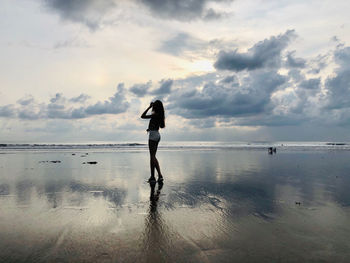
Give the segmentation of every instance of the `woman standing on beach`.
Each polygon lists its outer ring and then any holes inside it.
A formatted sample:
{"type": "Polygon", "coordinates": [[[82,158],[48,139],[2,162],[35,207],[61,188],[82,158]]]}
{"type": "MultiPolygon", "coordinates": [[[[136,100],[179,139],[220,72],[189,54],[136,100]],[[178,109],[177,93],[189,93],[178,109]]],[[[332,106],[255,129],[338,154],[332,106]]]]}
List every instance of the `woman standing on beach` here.
{"type": "Polygon", "coordinates": [[[157,148],[161,137],[160,138],[159,128],[165,128],[165,117],[163,103],[159,100],[154,101],[156,102],[151,102],[149,107],[145,110],[141,116],[142,119],[150,119],[149,124],[147,131],[149,132],[149,141],[148,141],[150,156],[150,162],[151,176],[148,181],[151,182],[155,182],[154,170],[156,169],[158,173],[158,182],[163,182],[163,177],[161,173],[159,163],[156,157],[157,148]],[[147,116],[147,113],[150,108],[152,108],[152,114],[147,116]]]}

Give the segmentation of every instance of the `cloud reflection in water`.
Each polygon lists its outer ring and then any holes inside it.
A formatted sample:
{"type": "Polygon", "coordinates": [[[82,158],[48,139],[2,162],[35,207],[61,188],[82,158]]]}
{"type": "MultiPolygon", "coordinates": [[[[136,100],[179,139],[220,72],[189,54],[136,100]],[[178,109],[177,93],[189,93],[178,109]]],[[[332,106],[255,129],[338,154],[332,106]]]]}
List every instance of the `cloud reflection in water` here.
{"type": "Polygon", "coordinates": [[[270,262],[279,258],[303,261],[314,260],[338,261],[348,256],[350,227],[348,223],[350,199],[347,190],[350,182],[348,177],[350,152],[281,152],[273,156],[258,150],[183,151],[161,151],[159,155],[166,176],[164,186],[157,184],[151,187],[145,182],[148,177],[148,160],[145,152],[91,152],[88,157],[98,161],[98,166],[83,166],[80,158],[64,152],[0,154],[0,235],[1,261],[56,261],[95,261],[154,262],[158,261],[177,262],[231,262],[233,256],[240,262],[251,261],[270,262]],[[56,164],[41,164],[39,160],[48,159],[63,161],[56,164]]]}

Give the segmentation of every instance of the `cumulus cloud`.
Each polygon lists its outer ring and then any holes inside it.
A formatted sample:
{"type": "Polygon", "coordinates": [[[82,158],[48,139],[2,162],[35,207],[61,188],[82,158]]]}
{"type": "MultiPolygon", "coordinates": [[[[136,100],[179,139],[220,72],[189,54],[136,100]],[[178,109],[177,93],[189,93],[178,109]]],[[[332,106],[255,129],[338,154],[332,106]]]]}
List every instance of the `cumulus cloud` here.
{"type": "Polygon", "coordinates": [[[19,119],[28,120],[36,120],[41,118],[41,114],[42,112],[29,109],[30,108],[25,108],[27,109],[19,109],[17,113],[17,115],[19,119]]]}
{"type": "Polygon", "coordinates": [[[295,82],[299,82],[305,79],[304,74],[300,71],[302,70],[298,69],[293,68],[288,71],[288,76],[294,80],[295,82]]]}
{"type": "MultiPolygon", "coordinates": [[[[161,19],[174,19],[180,21],[190,21],[195,19],[210,20],[219,19],[226,16],[227,13],[215,10],[209,5],[213,3],[217,4],[219,3],[226,4],[231,2],[234,0],[133,0],[129,2],[132,2],[141,8],[145,8],[151,11],[152,15],[161,19]]],[[[94,31],[100,28],[102,24],[109,23],[106,17],[107,15],[118,8],[122,2],[117,0],[41,0],[48,9],[58,14],[62,20],[78,23],[80,23],[86,26],[92,31],[94,31]]],[[[73,44],[70,42],[63,42],[54,46],[58,48],[73,44]]],[[[81,45],[81,43],[72,43],[75,45],[81,45]]]]}
{"type": "Polygon", "coordinates": [[[288,52],[287,56],[286,65],[287,67],[292,68],[304,68],[306,65],[306,60],[302,58],[295,58],[295,51],[291,51],[293,52],[288,52]]]}
{"type": "Polygon", "coordinates": [[[86,115],[90,115],[111,114],[116,114],[121,113],[126,111],[130,104],[126,101],[125,94],[124,84],[119,84],[117,90],[117,92],[111,97],[107,100],[103,102],[97,102],[96,104],[86,107],[85,110],[86,115]]]}
{"type": "Polygon", "coordinates": [[[50,102],[53,103],[59,102],[63,103],[65,100],[65,98],[64,98],[62,93],[56,93],[54,97],[50,99],[50,102]]]}
{"type": "Polygon", "coordinates": [[[150,81],[144,84],[142,83],[140,84],[136,84],[130,87],[129,90],[131,92],[135,95],[139,97],[141,97],[145,96],[148,92],[151,86],[152,86],[152,82],[150,81]]]}
{"type": "Polygon", "coordinates": [[[300,124],[305,122],[306,120],[305,116],[301,116],[300,114],[269,114],[271,115],[255,116],[249,116],[249,118],[238,118],[233,121],[232,124],[238,126],[289,126],[300,125],[300,124]]]}
{"type": "Polygon", "coordinates": [[[313,78],[305,80],[304,80],[300,83],[299,87],[303,89],[312,90],[318,90],[320,88],[321,80],[320,78],[313,78]]]}
{"type": "Polygon", "coordinates": [[[331,109],[335,109],[350,108],[350,47],[345,47],[337,50],[334,55],[335,61],[338,65],[335,76],[329,77],[326,80],[325,86],[328,92],[328,99],[327,108],[331,109]]]}
{"type": "Polygon", "coordinates": [[[211,59],[222,49],[228,47],[232,48],[232,41],[221,39],[204,40],[197,37],[186,32],[180,32],[176,34],[161,42],[157,50],[157,51],[178,57],[180,56],[184,58],[188,59],[192,61],[197,60],[201,58],[211,59]]]}
{"type": "Polygon", "coordinates": [[[227,13],[215,11],[213,8],[210,8],[206,10],[202,17],[203,17],[204,20],[215,20],[220,19],[228,15],[227,13]]]}
{"type": "Polygon", "coordinates": [[[273,36],[257,43],[246,52],[241,53],[236,49],[230,52],[222,51],[218,54],[218,57],[214,65],[215,68],[219,70],[228,70],[232,71],[253,70],[263,68],[268,68],[279,67],[281,63],[281,55],[283,50],[287,47],[291,40],[296,37],[295,30],[289,30],[282,34],[277,36],[273,36]]]}
{"type": "Polygon", "coordinates": [[[269,105],[272,92],[287,81],[287,78],[274,71],[261,71],[253,73],[249,76],[243,79],[242,85],[238,88],[232,88],[232,85],[226,86],[223,81],[209,82],[205,83],[201,89],[194,87],[186,89],[179,89],[176,93],[172,93],[168,99],[169,107],[173,113],[186,118],[206,118],[212,116],[220,117],[221,116],[231,117],[246,116],[263,113],[270,110],[269,105]]]}
{"type": "Polygon", "coordinates": [[[236,72],[217,71],[197,76],[191,76],[181,79],[163,79],[157,83],[148,82],[136,84],[126,89],[122,83],[118,85],[116,93],[105,101],[89,103],[91,98],[85,94],[70,98],[65,97],[62,93],[57,93],[46,103],[39,103],[29,94],[18,100],[16,104],[0,106],[0,117],[7,118],[17,118],[25,120],[46,119],[81,119],[104,114],[119,114],[128,111],[134,114],[138,109],[130,107],[130,97],[133,106],[138,104],[145,96],[152,96],[162,99],[169,115],[187,119],[189,124],[201,128],[239,126],[286,126],[308,124],[326,125],[350,125],[350,47],[337,46],[332,55],[320,56],[315,59],[294,58],[294,52],[288,52],[283,59],[282,52],[294,34],[293,30],[286,33],[260,42],[253,46],[247,53],[251,52],[251,57],[256,58],[264,50],[271,55],[261,67],[253,70],[235,70],[236,72]],[[311,65],[316,62],[324,61],[328,59],[331,65],[337,64],[333,73],[329,75],[312,76],[305,65],[311,65]],[[280,66],[284,66],[286,70],[280,70],[280,66]]]}
{"type": "Polygon", "coordinates": [[[23,106],[25,106],[32,103],[33,101],[34,103],[34,99],[33,96],[29,95],[26,95],[25,97],[18,100],[17,103],[23,106]]]}
{"type": "Polygon", "coordinates": [[[204,19],[208,20],[222,18],[223,14],[207,6],[212,3],[223,3],[232,2],[229,0],[138,0],[151,10],[151,12],[159,17],[167,19],[174,19],[182,21],[189,21],[195,19],[204,19]]]}
{"type": "Polygon", "coordinates": [[[239,82],[239,78],[238,80],[237,76],[233,75],[228,75],[230,76],[227,76],[220,80],[219,82],[227,85],[231,85],[231,87],[239,87],[240,83],[239,82]]]}
{"type": "Polygon", "coordinates": [[[15,110],[13,105],[6,105],[4,106],[0,106],[0,117],[11,117],[15,115],[15,110]]]}
{"type": "Polygon", "coordinates": [[[115,0],[44,0],[45,5],[51,10],[57,12],[62,19],[81,23],[85,25],[92,30],[98,29],[102,20],[104,16],[116,6],[115,0]]]}
{"type": "Polygon", "coordinates": [[[170,93],[173,84],[173,80],[171,79],[164,79],[159,82],[160,84],[159,88],[156,89],[151,92],[152,95],[165,95],[170,93]]]}
{"type": "Polygon", "coordinates": [[[200,129],[207,128],[212,128],[216,126],[216,118],[208,118],[204,119],[191,119],[190,123],[188,124],[190,125],[200,129]]]}
{"type": "Polygon", "coordinates": [[[308,73],[315,74],[319,74],[322,70],[326,68],[328,64],[332,61],[333,56],[332,52],[328,52],[328,53],[323,55],[319,55],[315,58],[308,61],[308,66],[310,67],[310,71],[309,69],[308,73]]]}
{"type": "Polygon", "coordinates": [[[195,38],[188,34],[183,32],[182,32],[169,39],[162,42],[158,50],[162,52],[170,54],[175,56],[180,55],[181,55],[186,51],[190,50],[195,50],[203,48],[207,44],[206,42],[199,39],[195,38]]]}
{"type": "Polygon", "coordinates": [[[86,118],[94,115],[111,114],[117,114],[125,112],[128,109],[129,105],[125,95],[125,89],[123,84],[119,84],[115,94],[107,100],[93,104],[77,107],[79,108],[74,107],[74,104],[79,103],[84,103],[90,96],[84,94],[68,99],[61,93],[57,93],[50,99],[49,103],[37,103],[31,95],[17,101],[20,107],[16,107],[13,105],[0,106],[0,117],[17,118],[26,120],[49,119],[77,119],[86,118]]]}
{"type": "Polygon", "coordinates": [[[71,98],[70,101],[74,103],[83,103],[87,100],[91,98],[89,95],[85,94],[81,93],[83,94],[80,94],[79,96],[71,98]]]}
{"type": "Polygon", "coordinates": [[[208,73],[201,75],[191,75],[185,78],[176,80],[177,85],[184,88],[188,88],[200,86],[209,81],[211,81],[216,80],[217,76],[218,75],[214,72],[215,73],[208,73]]]}
{"type": "Polygon", "coordinates": [[[350,89],[350,70],[346,70],[346,71],[339,72],[335,77],[328,78],[326,81],[326,87],[329,93],[329,97],[328,108],[333,109],[338,109],[350,107],[350,95],[349,97],[350,89]]]}
{"type": "Polygon", "coordinates": [[[136,84],[130,87],[129,90],[130,92],[138,97],[143,97],[147,95],[154,95],[158,97],[160,99],[167,95],[171,93],[172,86],[173,84],[173,80],[171,79],[161,79],[163,80],[159,81],[159,85],[158,87],[151,90],[152,86],[152,82],[150,81],[146,83],[142,83],[136,84]]]}

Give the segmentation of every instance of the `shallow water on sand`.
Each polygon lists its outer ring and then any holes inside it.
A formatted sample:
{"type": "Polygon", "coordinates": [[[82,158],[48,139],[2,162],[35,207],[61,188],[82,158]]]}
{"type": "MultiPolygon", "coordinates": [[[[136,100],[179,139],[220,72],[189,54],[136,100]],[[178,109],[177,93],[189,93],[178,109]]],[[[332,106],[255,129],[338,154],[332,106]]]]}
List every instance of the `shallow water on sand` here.
{"type": "Polygon", "coordinates": [[[128,151],[91,151],[87,154],[85,148],[84,152],[64,150],[44,151],[3,152],[0,157],[0,262],[214,262],[349,262],[350,254],[350,151],[285,151],[269,156],[265,150],[216,149],[212,150],[159,150],[158,157],[165,179],[164,184],[151,186],[146,181],[149,176],[149,160],[147,149],[128,151]],[[86,164],[94,160],[98,164],[86,164]]]}

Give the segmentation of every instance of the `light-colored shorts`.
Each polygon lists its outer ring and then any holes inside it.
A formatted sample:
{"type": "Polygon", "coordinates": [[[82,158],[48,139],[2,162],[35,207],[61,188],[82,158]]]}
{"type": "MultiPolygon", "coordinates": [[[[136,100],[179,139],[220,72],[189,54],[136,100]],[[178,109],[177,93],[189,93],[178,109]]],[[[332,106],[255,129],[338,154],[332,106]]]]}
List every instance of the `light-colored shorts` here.
{"type": "Polygon", "coordinates": [[[149,132],[149,140],[150,140],[154,141],[159,142],[161,138],[159,131],[155,130],[151,130],[147,132],[149,132]]]}

